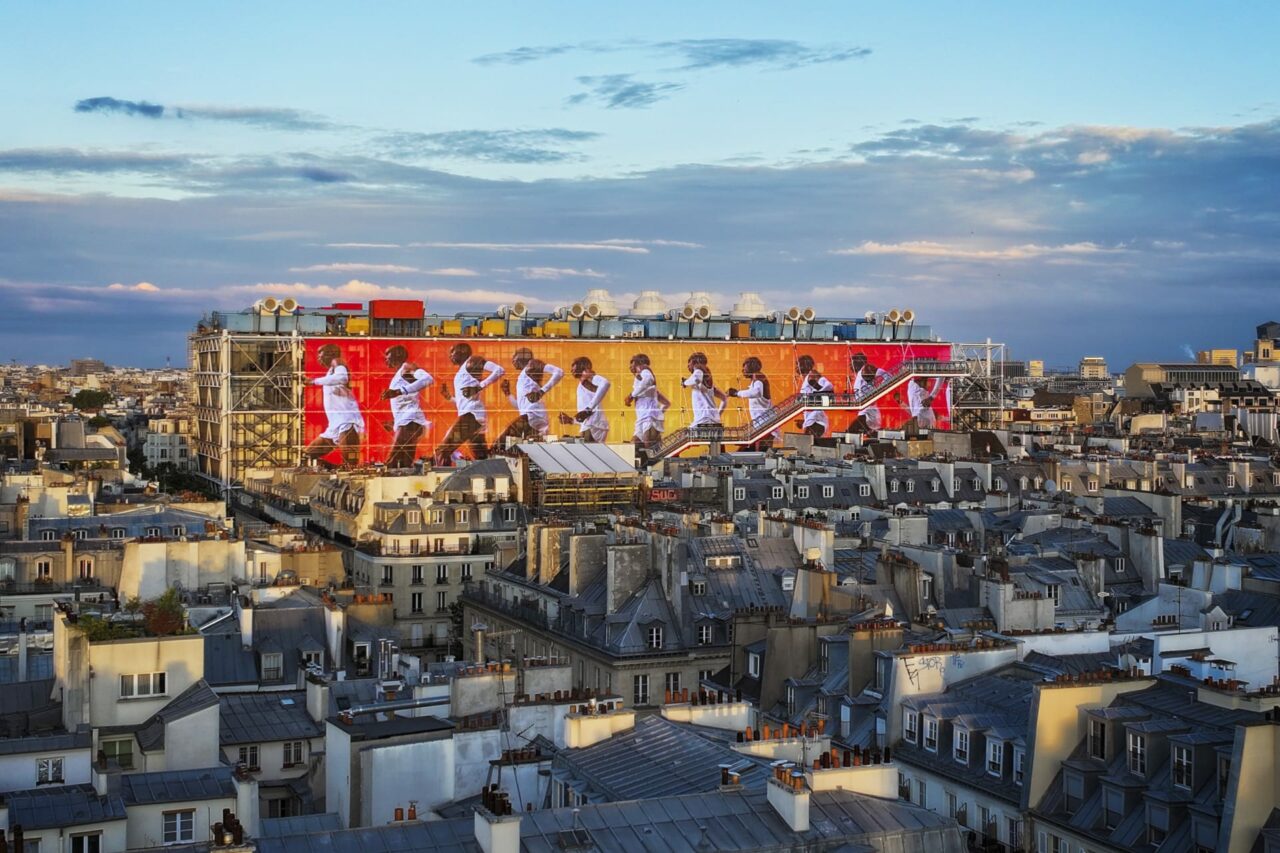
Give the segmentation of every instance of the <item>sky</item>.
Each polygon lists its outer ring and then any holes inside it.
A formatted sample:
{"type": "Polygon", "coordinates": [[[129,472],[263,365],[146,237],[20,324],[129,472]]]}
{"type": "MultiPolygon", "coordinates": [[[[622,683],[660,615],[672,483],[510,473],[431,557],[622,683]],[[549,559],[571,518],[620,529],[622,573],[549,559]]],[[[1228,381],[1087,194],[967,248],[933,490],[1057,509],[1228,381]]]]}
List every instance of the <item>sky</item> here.
{"type": "Polygon", "coordinates": [[[799,306],[842,317],[906,307],[946,340],[1006,342],[1010,356],[1067,367],[1084,355],[1104,355],[1117,370],[1136,360],[1176,360],[1205,347],[1248,347],[1256,324],[1280,317],[1280,64],[1274,48],[1280,5],[943,3],[655,3],[613,7],[594,3],[92,4],[56,2],[8,6],[0,36],[0,252],[0,359],[54,363],[85,355],[138,366],[185,362],[185,336],[204,313],[243,308],[264,295],[295,296],[305,307],[374,298],[425,298],[431,312],[482,311],[522,298],[537,310],[558,307],[604,287],[626,306],[640,290],[656,290],[678,305],[691,290],[708,290],[726,311],[743,291],[758,291],[772,309],[799,306]]]}

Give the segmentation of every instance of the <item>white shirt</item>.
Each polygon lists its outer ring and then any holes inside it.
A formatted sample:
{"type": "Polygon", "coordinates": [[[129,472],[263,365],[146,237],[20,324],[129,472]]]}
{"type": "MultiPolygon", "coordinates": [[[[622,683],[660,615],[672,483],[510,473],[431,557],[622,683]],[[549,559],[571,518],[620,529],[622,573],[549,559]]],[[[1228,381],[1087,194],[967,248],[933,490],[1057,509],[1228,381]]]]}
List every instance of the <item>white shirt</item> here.
{"type": "Polygon", "coordinates": [[[330,367],[325,375],[313,380],[313,384],[323,388],[323,403],[328,421],[328,427],[322,435],[335,440],[342,432],[353,428],[358,432],[364,432],[364,420],[355,396],[350,387],[349,371],[345,366],[335,364],[330,367]]]}
{"type": "Polygon", "coordinates": [[[546,405],[543,397],[535,402],[528,399],[528,394],[540,390],[544,395],[560,381],[564,374],[563,369],[547,363],[543,368],[547,378],[541,385],[529,375],[529,366],[524,367],[518,375],[513,402],[520,414],[526,416],[530,422],[545,431],[549,423],[546,405]]]}
{"type": "MultiPolygon", "coordinates": [[[[808,376],[802,379],[801,393],[806,395],[829,394],[834,391],[834,387],[830,380],[823,376],[817,378],[818,387],[815,389],[808,376]]],[[[802,422],[802,428],[807,428],[816,424],[826,427],[830,424],[825,412],[821,410],[807,409],[802,422]]]]}
{"type": "Polygon", "coordinates": [[[434,382],[434,378],[426,371],[420,368],[413,371],[410,378],[405,377],[405,368],[403,364],[394,374],[389,384],[389,389],[400,393],[389,400],[393,417],[394,427],[397,429],[410,423],[418,423],[425,428],[430,426],[421,406],[419,393],[434,382]]]}
{"type": "Polygon", "coordinates": [[[639,374],[634,378],[631,395],[633,399],[635,408],[637,425],[646,424],[660,427],[664,417],[665,413],[660,401],[654,375],[649,368],[643,368],[639,374]]]}
{"type": "Polygon", "coordinates": [[[465,364],[461,366],[455,375],[453,383],[453,398],[459,416],[470,414],[481,424],[485,423],[487,412],[480,393],[468,398],[462,390],[468,388],[484,389],[504,374],[504,369],[496,363],[485,361],[484,370],[488,375],[482,380],[475,377],[467,370],[465,364]]]}
{"type": "Polygon", "coordinates": [[[921,421],[923,425],[932,425],[936,419],[931,404],[926,404],[926,397],[933,396],[937,394],[941,380],[935,380],[931,387],[927,389],[915,381],[911,381],[908,388],[908,403],[911,415],[921,421]]]}
{"type": "Polygon", "coordinates": [[[607,417],[601,407],[605,395],[610,387],[610,381],[596,374],[591,380],[595,387],[594,391],[590,390],[580,382],[577,388],[577,402],[578,412],[589,411],[590,415],[579,423],[580,433],[585,433],[589,431],[607,431],[608,427],[607,417]]]}
{"type": "Polygon", "coordinates": [[[753,423],[771,414],[774,410],[774,406],[771,400],[765,396],[765,386],[762,380],[757,379],[752,381],[748,387],[737,392],[737,396],[748,400],[748,410],[753,423]]]}
{"type": "Polygon", "coordinates": [[[691,389],[693,416],[692,426],[712,426],[721,424],[720,416],[721,410],[716,404],[716,398],[713,389],[705,385],[703,369],[695,369],[689,377],[682,384],[691,389]]]}

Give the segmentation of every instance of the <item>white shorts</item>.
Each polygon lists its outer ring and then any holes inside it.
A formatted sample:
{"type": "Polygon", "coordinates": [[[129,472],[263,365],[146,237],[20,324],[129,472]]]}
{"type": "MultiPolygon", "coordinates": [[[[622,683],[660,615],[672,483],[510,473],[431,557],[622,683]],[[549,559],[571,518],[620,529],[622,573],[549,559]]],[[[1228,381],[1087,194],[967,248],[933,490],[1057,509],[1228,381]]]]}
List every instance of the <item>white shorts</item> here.
{"type": "Polygon", "coordinates": [[[547,436],[550,430],[550,423],[549,419],[545,413],[535,413],[531,412],[524,415],[529,425],[543,437],[547,436]]]}
{"type": "Polygon", "coordinates": [[[882,423],[881,413],[878,407],[874,406],[862,410],[861,414],[865,419],[868,427],[873,430],[877,430],[881,429],[882,423]]]}
{"type": "Polygon", "coordinates": [[[589,438],[598,443],[603,443],[607,440],[608,426],[592,426],[582,425],[580,428],[580,437],[589,438]]]}
{"type": "Polygon", "coordinates": [[[647,438],[647,433],[652,430],[662,433],[664,429],[665,418],[661,416],[640,416],[637,420],[634,433],[635,437],[643,439],[647,438]]]}
{"type": "Polygon", "coordinates": [[[336,423],[331,422],[326,430],[320,434],[319,438],[327,439],[336,443],[340,440],[343,434],[354,429],[358,433],[364,433],[364,423],[361,421],[340,421],[336,423]]]}
{"type": "Polygon", "coordinates": [[[802,428],[806,429],[816,424],[822,426],[825,430],[829,425],[829,421],[825,412],[819,411],[807,411],[802,422],[802,428]]]}

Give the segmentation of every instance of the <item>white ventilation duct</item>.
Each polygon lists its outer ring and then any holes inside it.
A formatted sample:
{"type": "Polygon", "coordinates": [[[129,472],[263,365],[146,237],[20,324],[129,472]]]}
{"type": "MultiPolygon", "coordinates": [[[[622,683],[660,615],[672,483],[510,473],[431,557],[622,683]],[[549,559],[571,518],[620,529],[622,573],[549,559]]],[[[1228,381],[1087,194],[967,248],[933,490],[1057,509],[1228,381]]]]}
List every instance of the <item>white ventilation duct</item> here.
{"type": "Polygon", "coordinates": [[[816,318],[816,311],[811,307],[807,307],[801,310],[801,321],[808,323],[812,323],[816,318]]]}
{"type": "Polygon", "coordinates": [[[659,316],[667,313],[667,306],[657,290],[646,290],[641,292],[634,302],[632,308],[632,314],[643,316],[659,316]]]}
{"type": "Polygon", "coordinates": [[[510,306],[504,305],[500,306],[497,310],[497,316],[504,319],[511,318],[523,318],[527,313],[527,305],[523,302],[517,301],[510,306]]]}
{"type": "Polygon", "coordinates": [[[576,302],[571,305],[567,309],[569,317],[576,319],[580,319],[586,315],[586,307],[581,303],[576,302]]]}
{"type": "Polygon", "coordinates": [[[755,319],[766,317],[768,313],[766,306],[757,292],[741,292],[738,301],[733,307],[730,313],[731,318],[740,320],[755,319]]]}
{"type": "Polygon", "coordinates": [[[686,300],[685,307],[691,309],[693,314],[697,315],[699,308],[706,307],[711,315],[718,313],[711,299],[711,294],[707,291],[692,291],[688,300],[686,300]]]}
{"type": "Polygon", "coordinates": [[[280,305],[279,301],[274,297],[265,297],[254,304],[254,309],[261,314],[273,314],[279,309],[280,305]]]}
{"type": "Polygon", "coordinates": [[[300,307],[296,299],[291,297],[287,297],[280,301],[280,309],[283,314],[294,314],[300,307]]]}
{"type": "Polygon", "coordinates": [[[704,304],[698,306],[696,313],[696,318],[702,321],[708,321],[712,315],[712,308],[708,305],[704,304]]]}
{"type": "Polygon", "coordinates": [[[583,304],[589,307],[594,305],[596,310],[593,317],[617,317],[619,313],[618,306],[607,289],[590,289],[583,300],[583,304]]]}

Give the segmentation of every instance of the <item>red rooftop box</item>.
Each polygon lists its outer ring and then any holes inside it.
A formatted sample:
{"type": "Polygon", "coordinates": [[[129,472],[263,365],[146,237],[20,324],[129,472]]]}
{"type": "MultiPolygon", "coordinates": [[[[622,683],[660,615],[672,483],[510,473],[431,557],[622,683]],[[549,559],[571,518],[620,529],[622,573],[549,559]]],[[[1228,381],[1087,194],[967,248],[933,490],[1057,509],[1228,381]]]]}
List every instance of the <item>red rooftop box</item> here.
{"type": "Polygon", "coordinates": [[[424,302],[420,300],[370,300],[369,305],[369,316],[373,319],[422,319],[424,315],[424,302]]]}
{"type": "Polygon", "coordinates": [[[337,310],[341,310],[356,311],[363,310],[364,304],[360,302],[334,302],[329,308],[337,310]]]}

